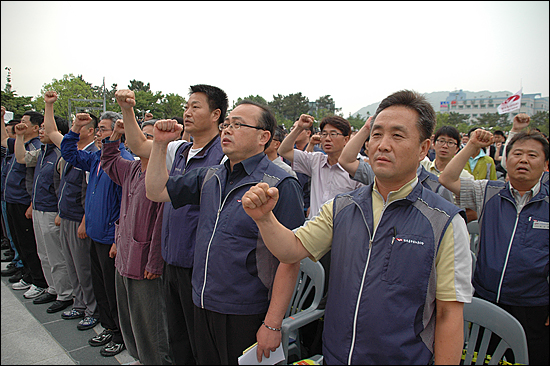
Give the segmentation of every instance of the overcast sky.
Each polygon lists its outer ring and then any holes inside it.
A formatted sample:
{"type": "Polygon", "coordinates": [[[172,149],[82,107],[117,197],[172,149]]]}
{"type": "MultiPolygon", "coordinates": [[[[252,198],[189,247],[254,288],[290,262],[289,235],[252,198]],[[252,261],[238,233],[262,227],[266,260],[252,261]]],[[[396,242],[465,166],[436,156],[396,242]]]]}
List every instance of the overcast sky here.
{"type": "Polygon", "coordinates": [[[20,96],[38,96],[43,85],[70,73],[79,75],[94,85],[101,85],[104,76],[108,87],[114,83],[125,89],[132,78],[149,84],[154,92],[177,93],[186,97],[190,85],[201,83],[215,85],[226,91],[230,104],[239,97],[259,94],[269,102],[274,95],[302,92],[311,102],[324,95],[331,95],[346,117],[400,89],[413,89],[423,93],[459,89],[471,91],[518,91],[523,85],[523,92],[549,94],[549,2],[190,2],[31,2],[1,1],[1,53],[2,89],[6,82],[6,67],[11,67],[12,85],[20,96]]]}

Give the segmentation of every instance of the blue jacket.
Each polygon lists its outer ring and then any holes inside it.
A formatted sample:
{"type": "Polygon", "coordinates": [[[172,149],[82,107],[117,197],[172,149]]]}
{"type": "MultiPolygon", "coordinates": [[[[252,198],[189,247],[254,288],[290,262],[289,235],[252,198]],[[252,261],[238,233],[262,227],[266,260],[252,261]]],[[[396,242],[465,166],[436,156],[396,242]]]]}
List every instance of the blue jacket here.
{"type": "MultiPolygon", "coordinates": [[[[79,139],[79,135],[70,130],[64,137],[61,144],[61,150],[63,158],[69,163],[76,167],[90,172],[89,181],[87,187],[85,202],[86,230],[87,235],[93,240],[103,244],[110,245],[114,244],[115,224],[120,215],[120,205],[122,188],[113,182],[100,166],[101,151],[91,152],[77,149],[77,143],[79,139]]],[[[131,154],[124,148],[124,144],[120,143],[121,156],[128,160],[134,160],[131,154]]]]}
{"type": "Polygon", "coordinates": [[[323,354],[327,364],[421,364],[427,364],[432,359],[435,325],[436,257],[442,237],[453,218],[458,214],[465,214],[459,208],[427,189],[421,184],[417,184],[406,198],[393,201],[383,210],[375,232],[372,209],[372,184],[348,193],[337,195],[333,201],[333,220],[332,267],[340,270],[330,272],[323,338],[323,354]]]}
{"type": "MultiPolygon", "coordinates": [[[[25,164],[21,164],[16,161],[15,156],[13,156],[11,166],[8,166],[8,170],[6,173],[6,177],[4,191],[4,198],[7,203],[30,205],[31,201],[30,193],[32,192],[32,179],[34,172],[34,168],[27,168],[25,164]]],[[[35,137],[25,143],[25,149],[28,151],[35,150],[39,150],[42,144],[37,136],[35,137]]],[[[13,155],[14,151],[15,139],[11,138],[7,139],[8,147],[8,153],[13,155]]]]}
{"type": "Polygon", "coordinates": [[[58,192],[55,191],[53,178],[57,162],[61,155],[60,150],[53,144],[42,145],[42,146],[34,172],[32,201],[33,205],[33,209],[45,212],[58,212],[58,192]]]}
{"type": "MultiPolygon", "coordinates": [[[[166,263],[176,266],[187,268],[193,268],[194,253],[197,227],[199,216],[199,210],[200,206],[191,204],[175,209],[171,202],[166,202],[164,206],[162,228],[162,256],[166,263]]],[[[224,154],[222,150],[219,135],[209,142],[198,154],[191,158],[187,165],[187,158],[189,150],[192,146],[191,142],[182,144],[178,149],[170,172],[170,176],[183,175],[194,168],[201,167],[208,167],[219,164],[224,154]]]]}
{"type": "Polygon", "coordinates": [[[0,146],[2,155],[1,170],[1,187],[0,189],[1,201],[5,201],[4,192],[6,176],[8,171],[11,167],[12,161],[14,156],[13,152],[12,154],[8,154],[8,149],[3,146],[0,146]]]}
{"type": "Polygon", "coordinates": [[[247,175],[235,184],[234,188],[223,194],[228,176],[228,163],[208,168],[195,169],[182,176],[170,177],[167,186],[174,208],[187,204],[200,204],[200,211],[197,235],[192,279],[193,293],[193,301],[196,306],[223,314],[249,315],[265,313],[268,309],[273,281],[279,262],[269,251],[261,239],[257,225],[244,211],[241,201],[242,196],[254,185],[262,181],[279,188],[281,197],[273,211],[275,215],[282,224],[291,229],[299,226],[306,220],[303,213],[302,192],[298,181],[272,162],[262,153],[243,161],[247,175]]]}
{"type": "Polygon", "coordinates": [[[541,181],[540,192],[534,197],[518,212],[515,201],[510,191],[510,184],[499,181],[489,181],[486,188],[483,207],[479,215],[480,229],[480,243],[473,283],[477,294],[490,301],[515,306],[544,306],[549,304],[549,288],[548,284],[549,266],[549,207],[548,184],[541,181]]]}
{"type": "MultiPolygon", "coordinates": [[[[58,209],[59,216],[62,218],[80,223],[85,213],[85,201],[87,186],[85,171],[66,162],[65,163],[61,171],[59,194],[58,209]]],[[[90,143],[84,150],[92,153],[99,150],[95,144],[96,143],[90,143]]]]}

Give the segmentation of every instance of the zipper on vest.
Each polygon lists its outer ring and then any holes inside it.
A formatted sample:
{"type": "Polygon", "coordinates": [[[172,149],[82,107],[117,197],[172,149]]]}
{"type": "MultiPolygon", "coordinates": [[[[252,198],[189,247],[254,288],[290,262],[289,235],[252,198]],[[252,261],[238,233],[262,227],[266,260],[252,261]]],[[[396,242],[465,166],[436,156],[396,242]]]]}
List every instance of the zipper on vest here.
{"type": "Polygon", "coordinates": [[[43,154],[39,167],[40,167],[40,171],[35,181],[33,191],[33,197],[32,201],[33,207],[34,209],[36,207],[35,203],[36,199],[36,187],[43,167],[43,163],[46,153],[46,147],[43,154]]]}
{"type": "MultiPolygon", "coordinates": [[[[384,213],[388,206],[398,201],[404,200],[406,198],[400,198],[402,199],[397,199],[388,203],[384,200],[384,204],[377,224],[373,234],[369,241],[369,249],[367,259],[364,270],[361,283],[361,287],[358,294],[354,316],[352,335],[352,340],[350,350],[348,357],[348,364],[351,365],[352,357],[354,349],[356,338],[357,320],[360,302],[364,285],[366,275],[370,260],[371,253],[373,241],[377,230],[383,217],[384,213]]],[[[369,229],[363,213],[360,207],[357,205],[362,213],[365,224],[370,235],[370,229],[369,229]]],[[[395,236],[392,239],[392,246],[396,235],[396,230],[394,226],[394,232],[395,236]]]]}
{"type": "MultiPolygon", "coordinates": [[[[500,279],[497,293],[496,302],[497,303],[498,303],[500,298],[501,290],[502,285],[508,262],[512,244],[514,239],[521,210],[517,212],[517,207],[515,203],[516,202],[512,202],[516,208],[517,216],[516,214],[516,219],[512,235],[511,236],[507,251],[506,257],[500,279]]],[[[525,205],[521,208],[525,207],[525,205]]]]}

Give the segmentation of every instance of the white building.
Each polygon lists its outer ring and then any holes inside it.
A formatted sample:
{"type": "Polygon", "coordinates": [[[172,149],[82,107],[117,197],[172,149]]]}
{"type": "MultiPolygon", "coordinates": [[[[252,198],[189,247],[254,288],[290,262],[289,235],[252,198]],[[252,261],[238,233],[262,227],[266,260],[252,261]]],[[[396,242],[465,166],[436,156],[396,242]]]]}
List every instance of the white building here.
{"type": "MultiPolygon", "coordinates": [[[[461,90],[457,92],[450,92],[446,100],[440,102],[440,112],[453,112],[468,115],[470,124],[483,114],[488,113],[497,113],[497,107],[508,98],[512,94],[504,96],[494,96],[482,97],[470,99],[466,99],[466,94],[461,90]]],[[[514,116],[521,112],[531,116],[540,111],[548,111],[550,103],[549,97],[541,97],[541,93],[533,94],[522,94],[521,109],[509,113],[509,120],[512,121],[514,116]]]]}

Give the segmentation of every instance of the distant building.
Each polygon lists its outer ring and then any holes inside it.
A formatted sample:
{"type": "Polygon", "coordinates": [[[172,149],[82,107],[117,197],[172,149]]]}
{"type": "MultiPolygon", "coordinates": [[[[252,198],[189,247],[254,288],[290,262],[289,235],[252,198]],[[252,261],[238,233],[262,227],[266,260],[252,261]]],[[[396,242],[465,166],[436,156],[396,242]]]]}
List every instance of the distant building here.
{"type": "MultiPolygon", "coordinates": [[[[489,95],[486,97],[481,97],[470,99],[466,99],[466,94],[462,90],[450,92],[445,101],[441,101],[439,111],[442,112],[455,112],[461,114],[468,115],[469,119],[469,123],[473,123],[477,118],[486,113],[497,113],[497,107],[511,95],[497,97],[489,95]]],[[[521,108],[508,114],[510,122],[518,113],[525,113],[530,116],[540,111],[548,111],[550,103],[549,97],[541,97],[541,93],[536,93],[532,94],[522,94],[521,108]]]]}

